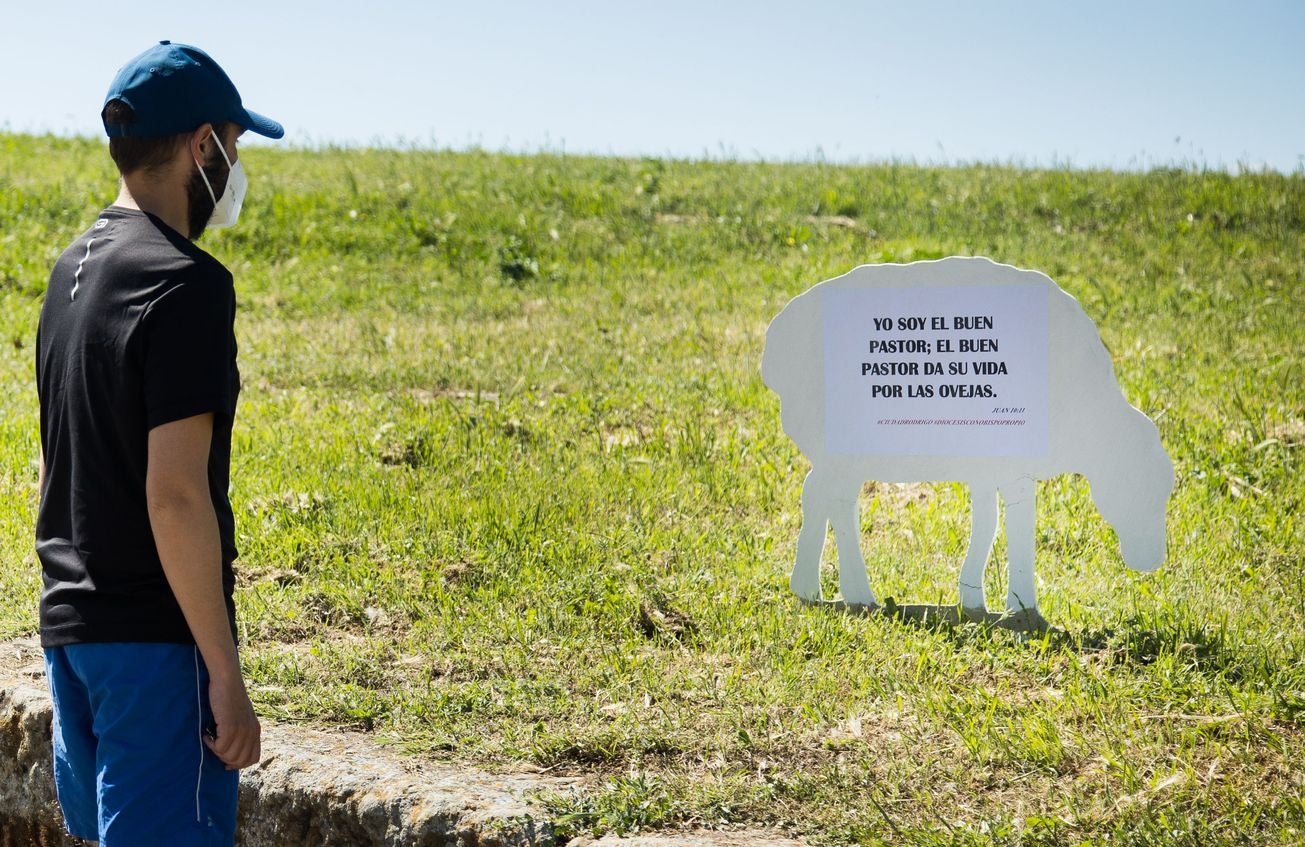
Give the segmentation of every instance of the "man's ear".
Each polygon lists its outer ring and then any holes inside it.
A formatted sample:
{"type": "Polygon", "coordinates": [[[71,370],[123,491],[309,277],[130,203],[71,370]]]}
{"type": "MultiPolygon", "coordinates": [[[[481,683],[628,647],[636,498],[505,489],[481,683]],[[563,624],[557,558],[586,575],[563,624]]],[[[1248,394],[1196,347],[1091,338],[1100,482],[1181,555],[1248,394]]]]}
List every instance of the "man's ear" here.
{"type": "Polygon", "coordinates": [[[191,132],[188,139],[188,150],[192,159],[202,164],[207,162],[209,158],[207,154],[213,144],[213,136],[214,128],[211,123],[204,123],[191,132]]]}

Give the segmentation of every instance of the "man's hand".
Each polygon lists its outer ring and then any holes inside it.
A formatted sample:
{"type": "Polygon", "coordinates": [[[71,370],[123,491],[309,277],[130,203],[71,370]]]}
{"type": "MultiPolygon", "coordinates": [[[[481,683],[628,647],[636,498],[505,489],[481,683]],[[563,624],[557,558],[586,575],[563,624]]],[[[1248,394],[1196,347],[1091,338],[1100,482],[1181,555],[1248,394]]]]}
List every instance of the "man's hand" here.
{"type": "Polygon", "coordinates": [[[236,676],[232,682],[224,682],[214,679],[209,682],[209,699],[216,726],[216,740],[205,735],[204,742],[227,766],[228,770],[240,769],[257,763],[261,755],[261,728],[250,701],[242,679],[236,676]]]}

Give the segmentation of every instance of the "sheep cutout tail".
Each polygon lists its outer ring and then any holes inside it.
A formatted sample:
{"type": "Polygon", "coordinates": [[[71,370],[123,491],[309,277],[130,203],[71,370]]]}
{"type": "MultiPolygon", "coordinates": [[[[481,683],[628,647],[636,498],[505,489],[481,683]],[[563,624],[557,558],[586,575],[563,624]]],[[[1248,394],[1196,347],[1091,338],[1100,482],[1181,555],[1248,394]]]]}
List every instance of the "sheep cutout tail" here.
{"type": "Polygon", "coordinates": [[[998,531],[999,500],[1005,504],[1008,557],[1008,590],[1005,613],[1031,628],[1046,626],[1038,607],[1034,569],[1036,481],[1075,472],[1088,478],[1094,504],[1117,533],[1125,562],[1136,571],[1149,572],[1161,566],[1166,553],[1166,507],[1174,482],[1173,467],[1151,419],[1125,401],[1099,333],[1078,302],[1045,275],[980,258],[954,257],[935,261],[861,266],[842,276],[817,284],[788,303],[768,327],[762,366],[763,382],[780,396],[783,429],[812,464],[801,494],[802,520],[790,586],[803,601],[821,602],[819,566],[828,526],[832,525],[837,550],[839,589],[847,606],[877,607],[861,551],[858,499],[864,482],[961,482],[971,487],[972,533],[959,578],[959,605],[966,618],[990,619],[982,590],[984,571],[998,531]],[[954,356],[957,347],[982,355],[954,356]],[[950,367],[967,377],[943,376],[950,367]]]}

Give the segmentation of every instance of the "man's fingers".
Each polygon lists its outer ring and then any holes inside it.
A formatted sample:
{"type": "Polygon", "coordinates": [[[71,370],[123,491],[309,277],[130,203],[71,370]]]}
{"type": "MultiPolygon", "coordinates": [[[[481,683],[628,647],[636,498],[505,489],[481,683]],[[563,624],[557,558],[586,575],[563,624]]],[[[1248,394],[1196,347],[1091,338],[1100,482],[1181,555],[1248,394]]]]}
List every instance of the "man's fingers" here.
{"type": "Polygon", "coordinates": [[[259,758],[256,748],[248,744],[238,746],[233,745],[233,749],[217,755],[229,769],[240,769],[256,763],[259,758]]]}
{"type": "Polygon", "coordinates": [[[229,769],[231,762],[230,752],[226,750],[219,751],[216,743],[206,736],[203,740],[213,754],[216,755],[229,769]]]}
{"type": "Polygon", "coordinates": [[[233,732],[228,731],[219,733],[218,740],[215,741],[208,737],[203,738],[205,742],[211,751],[225,764],[231,765],[236,740],[233,732]]]}
{"type": "Polygon", "coordinates": [[[231,745],[220,757],[229,767],[236,768],[244,767],[249,763],[248,759],[253,745],[250,732],[246,729],[242,732],[234,733],[231,745]]]}
{"type": "Polygon", "coordinates": [[[219,729],[218,739],[204,738],[205,743],[218,758],[231,769],[237,769],[247,767],[258,762],[261,754],[261,742],[259,728],[256,726],[237,729],[219,729]]]}
{"type": "Polygon", "coordinates": [[[232,752],[231,757],[227,764],[234,769],[247,767],[257,762],[259,758],[259,740],[258,735],[255,731],[246,734],[238,750],[232,752]]]}

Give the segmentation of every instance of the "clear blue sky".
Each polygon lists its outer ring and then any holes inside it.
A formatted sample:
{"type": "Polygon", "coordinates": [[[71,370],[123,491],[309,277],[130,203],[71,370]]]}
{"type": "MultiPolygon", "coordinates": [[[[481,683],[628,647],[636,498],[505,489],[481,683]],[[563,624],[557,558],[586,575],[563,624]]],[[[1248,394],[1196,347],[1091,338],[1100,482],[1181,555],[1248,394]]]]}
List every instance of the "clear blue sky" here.
{"type": "Polygon", "coordinates": [[[1134,2],[834,2],[826,0],[532,2],[279,0],[214,2],[14,2],[0,17],[0,128],[99,135],[98,114],[107,85],[120,64],[161,38],[195,44],[209,51],[237,82],[247,105],[283,122],[294,143],[397,143],[499,149],[779,159],[985,161],[1128,168],[1174,163],[1296,171],[1305,167],[1305,0],[1134,2]]]}

